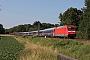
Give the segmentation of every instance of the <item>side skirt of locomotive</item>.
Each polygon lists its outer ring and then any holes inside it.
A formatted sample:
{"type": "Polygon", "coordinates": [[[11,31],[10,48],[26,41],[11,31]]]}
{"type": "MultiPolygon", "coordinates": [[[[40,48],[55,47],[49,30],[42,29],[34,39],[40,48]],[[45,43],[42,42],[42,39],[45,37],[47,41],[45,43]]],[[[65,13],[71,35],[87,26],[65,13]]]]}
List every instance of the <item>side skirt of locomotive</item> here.
{"type": "Polygon", "coordinates": [[[55,34],[54,37],[61,37],[68,38],[72,38],[76,37],[76,34],[69,34],[68,36],[65,34],[55,34]]]}
{"type": "Polygon", "coordinates": [[[55,34],[54,37],[67,37],[66,34],[55,34]]]}

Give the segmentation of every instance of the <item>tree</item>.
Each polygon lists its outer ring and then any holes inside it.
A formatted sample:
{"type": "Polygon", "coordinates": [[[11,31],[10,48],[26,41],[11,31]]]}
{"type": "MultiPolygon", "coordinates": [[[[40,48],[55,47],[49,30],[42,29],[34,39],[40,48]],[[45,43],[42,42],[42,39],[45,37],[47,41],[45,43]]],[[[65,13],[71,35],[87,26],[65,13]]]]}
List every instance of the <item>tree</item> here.
{"type": "Polygon", "coordinates": [[[42,23],[42,28],[40,29],[44,29],[56,27],[58,24],[53,25],[55,24],[46,23],[42,23]]]}
{"type": "Polygon", "coordinates": [[[25,28],[24,25],[18,25],[17,29],[19,33],[20,32],[25,32],[25,28]]]}
{"type": "Polygon", "coordinates": [[[35,21],[33,24],[33,26],[34,30],[38,30],[41,29],[42,24],[41,23],[40,21],[35,21]]]}
{"type": "Polygon", "coordinates": [[[86,39],[90,39],[90,0],[85,0],[85,4],[86,8],[84,10],[83,17],[82,15],[83,18],[79,26],[80,35],[82,35],[78,37],[81,38],[86,39]]]}
{"type": "Polygon", "coordinates": [[[60,21],[60,25],[64,25],[69,24],[75,25],[77,28],[79,26],[80,22],[81,19],[80,19],[83,12],[82,11],[77,9],[78,8],[71,8],[73,7],[69,8],[62,14],[61,12],[59,16],[60,21]]]}
{"type": "Polygon", "coordinates": [[[31,24],[24,24],[25,31],[28,32],[30,27],[31,27],[31,24]]]}
{"type": "Polygon", "coordinates": [[[90,7],[90,0],[85,0],[85,5],[88,10],[90,7]]]}
{"type": "Polygon", "coordinates": [[[55,24],[54,27],[58,27],[59,25],[60,24],[55,24]]]}
{"type": "Polygon", "coordinates": [[[5,29],[4,29],[2,24],[0,24],[0,34],[4,34],[5,33],[5,29]]]}

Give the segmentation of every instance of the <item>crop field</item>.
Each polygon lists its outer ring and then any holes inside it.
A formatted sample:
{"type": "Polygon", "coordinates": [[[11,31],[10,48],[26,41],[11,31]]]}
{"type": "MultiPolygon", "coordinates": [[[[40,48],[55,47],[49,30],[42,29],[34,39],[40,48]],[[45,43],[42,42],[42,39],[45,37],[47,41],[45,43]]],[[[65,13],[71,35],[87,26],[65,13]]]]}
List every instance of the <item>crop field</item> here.
{"type": "Polygon", "coordinates": [[[0,36],[0,60],[19,60],[19,58],[23,49],[24,49],[24,46],[21,44],[16,40],[12,37],[8,36],[0,36]]]}

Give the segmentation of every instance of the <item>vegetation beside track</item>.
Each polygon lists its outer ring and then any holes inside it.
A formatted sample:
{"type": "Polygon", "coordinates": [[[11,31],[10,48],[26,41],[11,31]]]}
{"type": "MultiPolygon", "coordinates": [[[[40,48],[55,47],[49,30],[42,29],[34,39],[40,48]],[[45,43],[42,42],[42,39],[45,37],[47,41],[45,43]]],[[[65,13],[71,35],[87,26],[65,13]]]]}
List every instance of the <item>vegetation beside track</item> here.
{"type": "Polygon", "coordinates": [[[90,45],[87,45],[83,43],[77,42],[76,42],[72,40],[67,39],[61,40],[58,39],[58,40],[50,38],[45,38],[33,37],[29,37],[23,36],[20,38],[28,39],[30,42],[35,44],[38,45],[45,47],[51,47],[53,51],[54,50],[57,50],[57,52],[61,53],[67,56],[80,60],[89,60],[90,58],[90,45]]]}
{"type": "Polygon", "coordinates": [[[41,46],[37,44],[35,44],[29,41],[30,38],[31,40],[31,37],[22,36],[18,37],[19,36],[15,37],[20,43],[24,44],[25,48],[22,53],[24,54],[22,56],[21,54],[20,60],[57,60],[57,54],[58,54],[57,50],[52,50],[52,48],[45,46],[41,46]]]}
{"type": "Polygon", "coordinates": [[[0,36],[0,60],[19,60],[19,58],[23,49],[24,49],[24,46],[21,44],[16,40],[12,37],[8,36],[0,36]]]}

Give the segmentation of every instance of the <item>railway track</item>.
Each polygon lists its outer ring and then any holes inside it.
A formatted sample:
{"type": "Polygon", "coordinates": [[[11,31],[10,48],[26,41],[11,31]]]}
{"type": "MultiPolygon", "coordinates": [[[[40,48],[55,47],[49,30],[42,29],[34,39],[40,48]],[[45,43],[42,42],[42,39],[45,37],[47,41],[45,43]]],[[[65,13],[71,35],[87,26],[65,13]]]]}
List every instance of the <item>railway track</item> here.
{"type": "MultiPolygon", "coordinates": [[[[58,38],[54,37],[46,37],[46,38],[50,39],[55,40],[67,40],[65,39],[70,40],[72,40],[78,42],[84,43],[85,44],[89,44],[90,46],[90,40],[80,39],[75,38],[73,39],[66,38],[56,37],[58,38]]],[[[45,38],[45,37],[39,37],[41,38],[45,38]]]]}
{"type": "MultiPolygon", "coordinates": [[[[75,38],[75,39],[64,38],[60,38],[50,37],[46,37],[53,40],[67,40],[65,39],[70,40],[83,43],[85,44],[89,44],[90,46],[90,40],[80,39],[75,38]]],[[[43,38],[45,37],[40,37],[43,38]]]]}

